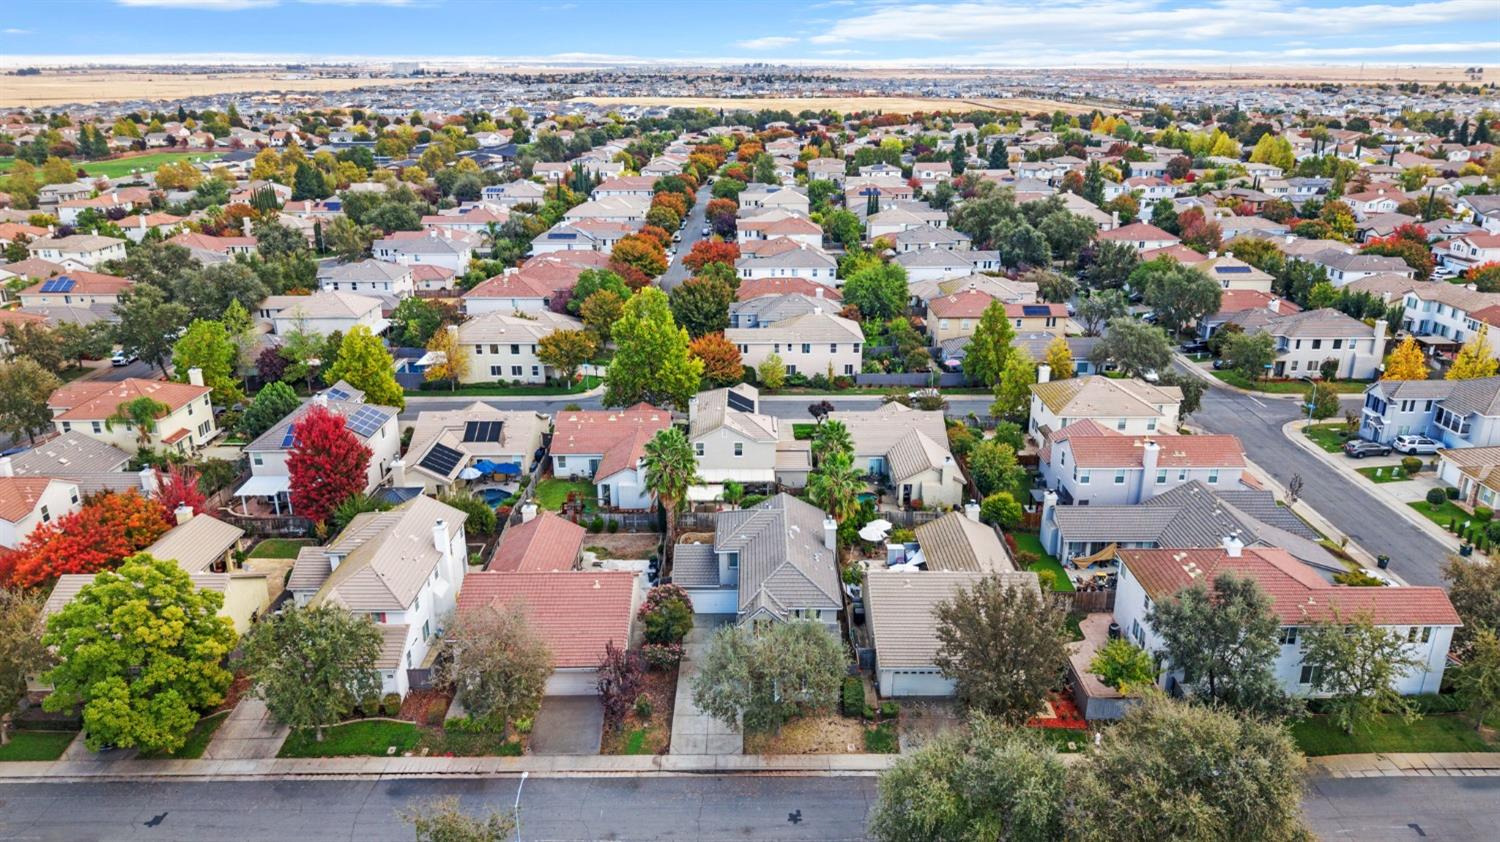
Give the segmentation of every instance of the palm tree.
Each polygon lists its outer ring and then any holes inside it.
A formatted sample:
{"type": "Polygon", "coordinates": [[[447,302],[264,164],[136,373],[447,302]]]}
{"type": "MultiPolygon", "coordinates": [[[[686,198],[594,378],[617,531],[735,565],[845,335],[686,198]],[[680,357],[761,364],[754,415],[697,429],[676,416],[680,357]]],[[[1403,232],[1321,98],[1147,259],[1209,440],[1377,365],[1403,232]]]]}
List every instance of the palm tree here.
{"type": "Polygon", "coordinates": [[[689,488],[701,481],[696,469],[696,461],[692,446],[681,429],[670,427],[659,432],[645,445],[643,462],[646,472],[646,487],[667,512],[667,545],[669,554],[674,544],[676,508],[685,500],[689,488]]]}
{"type": "Polygon", "coordinates": [[[819,465],[836,453],[842,453],[852,457],[853,449],[852,438],[844,423],[837,420],[826,420],[817,426],[812,435],[812,445],[813,453],[819,456],[819,465]]]}
{"type": "Polygon", "coordinates": [[[859,495],[865,488],[864,479],[854,467],[852,458],[846,451],[835,451],[825,455],[821,460],[819,467],[809,475],[807,487],[808,498],[841,524],[857,512],[859,505],[859,495]]]}
{"type": "Polygon", "coordinates": [[[482,241],[488,248],[492,259],[495,255],[495,250],[498,244],[506,239],[501,223],[491,221],[486,224],[481,235],[482,241]]]}
{"type": "Polygon", "coordinates": [[[147,396],[142,396],[118,405],[114,413],[105,419],[105,427],[112,430],[115,423],[122,423],[136,431],[139,449],[149,449],[151,445],[151,438],[157,427],[156,420],[169,414],[170,409],[168,405],[147,396]]]}

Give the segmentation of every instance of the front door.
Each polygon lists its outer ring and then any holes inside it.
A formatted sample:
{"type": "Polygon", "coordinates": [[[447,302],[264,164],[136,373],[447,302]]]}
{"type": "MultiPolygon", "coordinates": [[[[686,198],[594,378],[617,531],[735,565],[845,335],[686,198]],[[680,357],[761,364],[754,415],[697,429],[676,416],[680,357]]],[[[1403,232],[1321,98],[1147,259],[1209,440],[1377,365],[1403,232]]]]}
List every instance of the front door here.
{"type": "Polygon", "coordinates": [[[903,484],[901,491],[901,502],[903,506],[910,504],[912,497],[912,484],[903,484]]]}

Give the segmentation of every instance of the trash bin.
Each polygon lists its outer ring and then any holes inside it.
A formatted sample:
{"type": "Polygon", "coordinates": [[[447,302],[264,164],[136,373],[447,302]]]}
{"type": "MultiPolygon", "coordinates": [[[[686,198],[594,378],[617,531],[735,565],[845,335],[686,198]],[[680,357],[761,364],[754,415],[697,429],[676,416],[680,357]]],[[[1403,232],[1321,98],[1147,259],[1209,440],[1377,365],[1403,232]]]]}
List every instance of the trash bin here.
{"type": "Polygon", "coordinates": [[[1388,569],[1390,563],[1390,559],[1388,555],[1381,554],[1377,556],[1377,565],[1381,570],[1388,569]]]}
{"type": "Polygon", "coordinates": [[[1460,545],[1459,551],[1460,556],[1467,557],[1471,556],[1473,551],[1473,545],[1466,543],[1460,545]]]}

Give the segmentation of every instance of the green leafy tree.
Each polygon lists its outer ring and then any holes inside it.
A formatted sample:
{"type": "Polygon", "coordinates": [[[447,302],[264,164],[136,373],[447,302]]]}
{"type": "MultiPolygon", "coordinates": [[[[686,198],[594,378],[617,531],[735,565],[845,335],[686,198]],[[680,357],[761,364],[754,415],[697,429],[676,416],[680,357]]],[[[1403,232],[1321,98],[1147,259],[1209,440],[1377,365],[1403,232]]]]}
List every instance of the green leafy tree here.
{"type": "Polygon", "coordinates": [[[1110,641],[1096,653],[1089,667],[1089,671],[1098,676],[1107,685],[1127,694],[1138,688],[1153,685],[1156,678],[1156,666],[1151,654],[1123,638],[1117,638],[1110,641]]]}
{"type": "Polygon", "coordinates": [[[580,366],[594,357],[598,349],[598,344],[594,334],[586,330],[560,330],[543,337],[537,344],[537,357],[544,364],[557,370],[565,382],[571,384],[576,376],[580,366]]]}
{"type": "Polygon", "coordinates": [[[15,360],[25,358],[33,361],[50,371],[60,371],[65,358],[60,339],[54,330],[38,324],[20,323],[8,327],[5,332],[5,338],[9,348],[8,359],[15,360]]]}
{"type": "Polygon", "coordinates": [[[600,291],[609,291],[614,293],[622,304],[632,296],[633,292],[623,279],[615,272],[605,269],[585,269],[579,275],[568,304],[569,312],[576,315],[581,313],[582,304],[600,291]]]}
{"type": "Polygon", "coordinates": [[[879,842],[969,842],[973,840],[1004,840],[1008,842],[1051,842],[1065,838],[1064,820],[1067,797],[1067,768],[1053,749],[1034,731],[1008,728],[983,715],[973,717],[965,729],[946,730],[898,759],[895,765],[880,776],[878,798],[869,820],[869,834],[879,842]]]}
{"type": "Polygon", "coordinates": [[[693,339],[712,333],[722,333],[729,325],[729,306],[734,300],[734,292],[725,281],[712,278],[694,277],[674,288],[668,297],[673,317],[678,325],[682,326],[693,339]]]}
{"type": "Polygon", "coordinates": [[[666,294],[656,287],[646,287],[626,301],[621,318],[614,324],[613,335],[617,350],[608,368],[603,403],[608,406],[628,406],[642,401],[660,406],[671,406],[684,411],[689,400],[696,392],[702,376],[703,362],[689,354],[687,331],[675,324],[666,294]]]}
{"type": "Polygon", "coordinates": [[[993,389],[994,401],[991,406],[991,414],[1012,421],[1024,421],[1029,414],[1030,388],[1037,380],[1037,366],[1023,349],[1014,349],[993,389]]]}
{"type": "Polygon", "coordinates": [[[846,668],[846,660],[841,642],[820,623],[808,620],[791,620],[760,628],[738,625],[722,626],[711,639],[692,682],[693,701],[702,711],[728,725],[752,733],[777,731],[784,723],[800,713],[832,709],[846,668]]]}
{"type": "Polygon", "coordinates": [[[863,477],[854,467],[851,456],[842,450],[820,455],[820,464],[808,475],[807,490],[808,499],[841,524],[852,517],[858,509],[859,503],[858,495],[866,489],[863,477]]]}
{"type": "Polygon", "coordinates": [[[908,295],[906,270],[898,264],[886,263],[863,268],[853,273],[846,281],[842,291],[845,303],[857,306],[863,318],[884,320],[904,313],[908,295]]]}
{"type": "Polygon", "coordinates": [[[326,367],[323,375],[325,382],[332,383],[343,380],[366,393],[367,401],[376,405],[405,408],[404,393],[394,377],[394,362],[390,353],[367,326],[360,324],[352,327],[343,337],[338,347],[338,353],[332,364],[326,367]]]}
{"type": "Polygon", "coordinates": [[[51,394],[62,386],[59,378],[30,358],[21,357],[0,365],[0,431],[16,439],[25,436],[34,444],[36,435],[53,427],[53,414],[47,403],[51,394]]]}
{"type": "Polygon", "coordinates": [[[1325,420],[1339,414],[1340,410],[1340,392],[1330,383],[1320,381],[1313,384],[1306,396],[1306,402],[1311,408],[1310,413],[1312,418],[1316,420],[1325,420]]]}
{"type": "Polygon", "coordinates": [[[109,324],[103,321],[85,325],[74,322],[63,322],[52,330],[58,341],[63,359],[79,367],[85,359],[100,359],[109,355],[114,343],[109,324]]]}
{"type": "Polygon", "coordinates": [[[402,298],[392,312],[390,319],[392,326],[391,336],[393,343],[405,347],[415,348],[425,347],[443,324],[447,315],[442,307],[430,300],[416,296],[402,298]]]}
{"type": "Polygon", "coordinates": [[[986,307],[970,340],[963,362],[963,369],[970,379],[988,387],[993,387],[999,383],[1002,375],[1015,352],[1014,347],[1015,332],[1010,320],[1006,315],[1003,302],[995,301],[986,307]]]}
{"type": "Polygon", "coordinates": [[[1140,262],[1138,251],[1129,244],[1105,239],[1084,253],[1086,259],[1081,261],[1079,277],[1084,286],[1093,290],[1119,289],[1125,286],[1130,276],[1140,262]]]}
{"type": "Polygon", "coordinates": [[[176,337],[190,322],[190,312],[185,305],[168,300],[166,293],[156,286],[140,281],[121,294],[114,309],[119,319],[115,329],[117,340],[127,353],[132,353],[160,369],[164,377],[168,374],[166,366],[176,337]]]}
{"type": "Polygon", "coordinates": [[[1075,319],[1084,330],[1086,336],[1094,337],[1101,335],[1105,326],[1111,321],[1125,315],[1128,311],[1128,302],[1122,291],[1115,289],[1106,289],[1081,297],[1076,307],[1075,319]]]}
{"type": "Polygon", "coordinates": [[[1418,716],[1411,701],[1395,689],[1394,682],[1407,673],[1425,668],[1424,662],[1409,649],[1405,635],[1393,629],[1375,625],[1368,614],[1345,619],[1336,613],[1332,620],[1303,629],[1303,666],[1311,671],[1314,687],[1330,696],[1326,703],[1330,718],[1348,734],[1385,714],[1397,715],[1409,723],[1418,716]]]}
{"type": "Polygon", "coordinates": [[[1064,614],[1059,607],[1042,596],[1034,584],[1009,586],[999,576],[987,576],[934,608],[939,649],[935,661],[943,675],[955,681],[957,698],[966,708],[985,713],[1009,725],[1021,725],[1040,711],[1046,694],[1056,686],[1065,665],[1064,614]]]}
{"type": "Polygon", "coordinates": [[[523,604],[502,606],[486,606],[459,613],[450,624],[442,645],[446,657],[438,659],[436,677],[439,684],[453,687],[471,717],[504,734],[515,720],[534,717],[541,704],[554,663],[552,654],[529,620],[523,604]]]}
{"type": "Polygon", "coordinates": [[[678,507],[686,500],[689,489],[701,481],[693,448],[681,428],[671,427],[658,432],[644,447],[643,463],[647,490],[665,509],[668,528],[668,546],[674,546],[675,518],[678,507]]]}
{"type": "Polygon", "coordinates": [[[1023,516],[1022,506],[1009,491],[999,491],[987,496],[982,500],[980,508],[980,518],[982,522],[994,525],[1008,531],[1020,524],[1023,516]]]}
{"type": "Polygon", "coordinates": [[[853,460],[853,440],[845,423],[835,419],[826,419],[814,429],[811,441],[814,457],[820,460],[835,454],[843,454],[853,460]]]}
{"type": "Polygon", "coordinates": [[[449,796],[410,806],[400,814],[403,821],[412,826],[417,842],[508,842],[516,833],[516,823],[512,814],[492,810],[484,816],[472,816],[463,812],[458,797],[449,796]]]}
{"type": "Polygon", "coordinates": [[[275,381],[261,388],[241,417],[241,430],[247,437],[252,439],[259,436],[293,411],[300,405],[300,400],[290,386],[280,381],[275,381]]]}
{"type": "Polygon", "coordinates": [[[343,262],[350,263],[362,260],[369,256],[372,243],[376,236],[376,232],[368,226],[360,225],[345,216],[338,216],[331,221],[325,230],[324,239],[328,251],[343,262]]]}
{"type": "Polygon", "coordinates": [[[1459,697],[1464,701],[1475,724],[1476,731],[1482,733],[1485,723],[1500,706],[1500,638],[1493,629],[1483,627],[1472,634],[1472,640],[1465,653],[1463,662],[1453,676],[1453,683],[1459,697]]]}
{"type": "Polygon", "coordinates": [[[1075,260],[1096,234],[1097,228],[1094,222],[1082,216],[1066,211],[1057,211],[1042,218],[1037,228],[1048,244],[1052,258],[1057,260],[1071,262],[1075,260]]]}
{"type": "Polygon", "coordinates": [[[1464,624],[1454,631],[1453,644],[1456,653],[1461,655],[1479,628],[1486,628],[1500,632],[1500,565],[1453,555],[1445,563],[1442,574],[1447,583],[1449,598],[1464,624]]]}
{"type": "Polygon", "coordinates": [[[973,447],[968,458],[968,470],[983,497],[997,492],[1015,489],[1025,475],[1025,469],[1019,465],[1012,445],[995,438],[983,439],[973,447]]]}
{"type": "Polygon", "coordinates": [[[1170,669],[1182,671],[1182,683],[1199,697],[1239,710],[1278,714],[1290,712],[1291,707],[1274,674],[1275,659],[1280,655],[1280,627],[1269,598],[1254,581],[1224,573],[1215,579],[1212,591],[1198,583],[1152,606],[1147,618],[1163,642],[1162,650],[1170,669]]]}
{"type": "Polygon", "coordinates": [[[0,745],[8,744],[10,719],[27,695],[29,677],[41,672],[51,664],[51,651],[41,643],[44,625],[41,611],[43,603],[40,593],[26,593],[18,590],[0,589],[0,745]]]}
{"type": "Polygon", "coordinates": [[[1086,754],[1071,771],[1068,788],[1071,801],[1066,838],[1086,842],[1155,842],[1166,839],[1196,842],[1307,842],[1313,838],[1302,821],[1305,759],[1281,724],[1209,707],[1176,703],[1158,693],[1148,693],[1105,737],[1100,748],[1086,754]]]}
{"type": "Polygon", "coordinates": [[[1142,264],[1131,273],[1129,281],[1131,288],[1143,290],[1144,302],[1153,308],[1158,318],[1158,324],[1172,335],[1176,335],[1205,315],[1217,312],[1221,304],[1223,288],[1202,270],[1179,263],[1173,258],[1163,257],[1142,264]]]}
{"type": "Polygon", "coordinates": [[[833,241],[844,246],[846,250],[858,247],[863,235],[863,227],[858,216],[849,210],[839,209],[830,212],[823,217],[823,228],[826,236],[833,241]]]}
{"type": "Polygon", "coordinates": [[[200,369],[204,384],[212,389],[212,401],[219,406],[229,407],[245,399],[238,375],[239,349],[221,322],[200,319],[194,321],[173,347],[172,358],[176,379],[180,382],[188,382],[190,369],[200,369]]]}
{"type": "Polygon", "coordinates": [[[54,649],[58,664],[41,677],[54,688],[42,705],[47,711],[62,712],[81,704],[87,746],[95,751],[107,746],[136,747],[145,751],[171,753],[182,747],[201,713],[221,703],[233,676],[222,664],[237,640],[229,619],[217,615],[224,601],[221,593],[195,588],[187,572],[175,562],[140,553],[126,559],[118,570],[101,572],[70,602],[49,618],[43,644],[54,649]]]}
{"type": "Polygon", "coordinates": [[[1263,376],[1275,360],[1274,339],[1267,333],[1246,334],[1241,332],[1230,335],[1223,341],[1221,357],[1229,363],[1231,368],[1251,381],[1263,376]]]}
{"type": "Polygon", "coordinates": [[[766,390],[773,391],[779,390],[785,383],[787,374],[786,367],[779,354],[773,353],[766,357],[757,368],[757,375],[761,384],[766,390]]]}
{"type": "Polygon", "coordinates": [[[1112,362],[1129,376],[1138,378],[1152,372],[1164,372],[1170,364],[1172,357],[1171,343],[1163,330],[1140,321],[1126,317],[1119,317],[1110,321],[1104,338],[1096,344],[1090,355],[1090,360],[1097,366],[1112,362]]]}
{"type": "Polygon", "coordinates": [[[611,290],[600,290],[584,301],[579,309],[579,314],[586,327],[597,336],[601,347],[611,341],[614,323],[623,315],[624,299],[611,290]]]}
{"type": "Polygon", "coordinates": [[[316,742],[322,742],[325,728],[335,724],[358,703],[380,692],[379,672],[376,667],[382,648],[382,634],[367,615],[355,615],[336,605],[298,607],[294,605],[257,623],[243,641],[244,668],[251,678],[254,694],[265,701],[268,710],[279,722],[297,729],[314,729],[316,742]]]}

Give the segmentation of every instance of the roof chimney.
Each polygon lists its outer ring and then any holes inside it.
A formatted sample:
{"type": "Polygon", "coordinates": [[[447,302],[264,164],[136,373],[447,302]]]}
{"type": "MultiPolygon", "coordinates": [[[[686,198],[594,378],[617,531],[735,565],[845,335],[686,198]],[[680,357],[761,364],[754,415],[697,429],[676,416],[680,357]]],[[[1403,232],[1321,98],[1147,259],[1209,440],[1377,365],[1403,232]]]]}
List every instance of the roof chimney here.
{"type": "Polygon", "coordinates": [[[432,528],[432,532],[434,549],[442,555],[447,556],[449,549],[449,541],[446,522],[445,519],[439,518],[435,522],[432,528]]]}
{"type": "Polygon", "coordinates": [[[1143,443],[1142,462],[1142,474],[1140,500],[1145,501],[1154,493],[1159,461],[1160,446],[1153,440],[1148,439],[1143,443]]]}
{"type": "Polygon", "coordinates": [[[825,547],[831,551],[836,551],[837,547],[837,541],[838,523],[830,516],[825,516],[823,523],[824,541],[825,547]]]}
{"type": "Polygon", "coordinates": [[[1039,384],[1049,382],[1051,373],[1050,365],[1044,363],[1037,366],[1037,381],[1039,384]]]}
{"type": "Polygon", "coordinates": [[[968,500],[963,509],[965,517],[976,523],[980,522],[980,506],[975,500],[968,500]]]}
{"type": "Polygon", "coordinates": [[[521,506],[521,523],[527,523],[536,518],[538,508],[535,502],[529,501],[521,506]]]}
{"type": "Polygon", "coordinates": [[[202,368],[193,367],[188,369],[188,380],[191,385],[201,387],[205,385],[202,368]]]}
{"type": "Polygon", "coordinates": [[[401,488],[406,486],[406,474],[404,461],[398,457],[394,459],[389,463],[389,468],[392,488],[401,488]]]}
{"type": "Polygon", "coordinates": [[[1208,251],[1207,256],[1210,260],[1215,259],[1219,256],[1217,250],[1212,250],[1212,249],[1208,251]]]}
{"type": "Polygon", "coordinates": [[[313,395],[311,399],[311,403],[316,406],[326,407],[328,404],[328,399],[326,393],[320,392],[313,395]]]}
{"type": "Polygon", "coordinates": [[[1237,533],[1228,535],[1224,538],[1222,543],[1223,549],[1227,556],[1233,558],[1241,557],[1244,544],[1238,537],[1237,533]]]}
{"type": "Polygon", "coordinates": [[[189,506],[184,503],[177,506],[173,512],[174,518],[177,525],[182,525],[191,520],[194,516],[194,510],[189,506]]]}
{"type": "Polygon", "coordinates": [[[15,476],[12,458],[8,456],[0,457],[0,477],[6,478],[15,476]]]}

